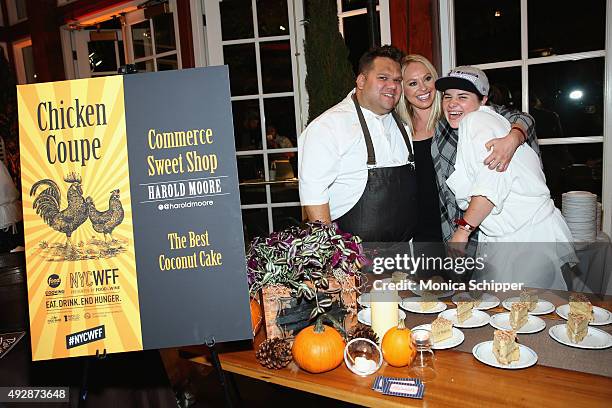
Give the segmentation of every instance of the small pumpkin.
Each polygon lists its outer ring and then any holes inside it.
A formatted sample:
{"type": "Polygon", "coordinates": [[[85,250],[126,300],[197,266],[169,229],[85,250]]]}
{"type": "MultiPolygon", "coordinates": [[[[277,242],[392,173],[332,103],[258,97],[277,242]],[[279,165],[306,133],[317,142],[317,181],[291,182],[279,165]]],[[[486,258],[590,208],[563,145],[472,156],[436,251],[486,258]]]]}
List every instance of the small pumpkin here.
{"type": "Polygon", "coordinates": [[[252,326],[252,331],[254,337],[261,327],[263,322],[263,318],[261,306],[259,302],[253,297],[250,300],[250,310],[252,326]]]}
{"type": "Polygon", "coordinates": [[[404,320],[400,319],[397,327],[390,328],[385,334],[381,343],[381,347],[385,361],[389,364],[395,367],[402,367],[411,363],[416,355],[416,351],[411,340],[411,331],[405,327],[404,320]]]}
{"type": "Polygon", "coordinates": [[[324,314],[317,319],[316,323],[301,330],[295,338],[292,349],[293,359],[300,368],[311,373],[320,373],[332,370],[339,366],[343,360],[344,356],[344,352],[345,342],[341,334],[334,328],[323,324],[324,314]]]}

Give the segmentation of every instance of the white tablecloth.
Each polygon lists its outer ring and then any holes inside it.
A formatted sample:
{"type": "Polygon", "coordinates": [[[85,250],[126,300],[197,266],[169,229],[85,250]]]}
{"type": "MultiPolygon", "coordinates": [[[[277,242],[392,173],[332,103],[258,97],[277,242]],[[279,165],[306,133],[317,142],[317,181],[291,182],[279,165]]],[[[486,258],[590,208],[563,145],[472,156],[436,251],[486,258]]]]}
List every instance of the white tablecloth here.
{"type": "Polygon", "coordinates": [[[568,283],[568,289],[575,291],[581,292],[612,295],[612,244],[609,236],[601,231],[597,235],[597,240],[591,243],[576,243],[576,253],[580,261],[580,263],[574,267],[572,276],[567,277],[568,283]]]}

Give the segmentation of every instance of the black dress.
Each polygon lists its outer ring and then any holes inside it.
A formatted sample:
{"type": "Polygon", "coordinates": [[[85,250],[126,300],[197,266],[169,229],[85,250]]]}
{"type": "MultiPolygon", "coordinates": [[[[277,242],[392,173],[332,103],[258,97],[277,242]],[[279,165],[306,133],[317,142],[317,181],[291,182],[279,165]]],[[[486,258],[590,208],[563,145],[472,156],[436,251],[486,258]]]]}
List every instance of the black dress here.
{"type": "Polygon", "coordinates": [[[413,142],[414,149],[418,191],[418,221],[417,230],[413,240],[416,242],[442,242],[441,225],[441,217],[439,205],[439,196],[433,162],[431,154],[431,146],[432,138],[413,142]]]}

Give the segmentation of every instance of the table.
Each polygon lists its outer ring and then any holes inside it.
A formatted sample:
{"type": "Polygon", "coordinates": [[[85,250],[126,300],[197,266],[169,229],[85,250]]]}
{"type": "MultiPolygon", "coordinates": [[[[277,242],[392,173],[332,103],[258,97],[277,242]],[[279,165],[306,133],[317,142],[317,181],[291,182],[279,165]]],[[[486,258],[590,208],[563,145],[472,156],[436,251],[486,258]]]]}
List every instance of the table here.
{"type": "MultiPolygon", "coordinates": [[[[436,351],[437,378],[426,385],[424,400],[385,396],[371,389],[374,376],[362,378],[351,373],[344,364],[330,372],[313,375],[301,370],[293,363],[281,370],[270,370],[263,367],[257,362],[252,347],[237,349],[231,346],[224,350],[220,349],[219,357],[223,370],[263,381],[365,406],[380,407],[478,407],[527,406],[564,407],[570,404],[574,407],[610,407],[612,399],[612,378],[568,370],[537,365],[524,370],[502,370],[487,366],[479,362],[469,353],[450,350],[436,351]]],[[[377,375],[407,377],[407,368],[394,368],[384,363],[377,375]]],[[[593,304],[612,309],[612,298],[607,297],[598,301],[593,299],[593,304]]],[[[209,364],[207,357],[201,355],[190,359],[194,363],[209,364]]],[[[261,331],[255,339],[255,345],[264,339],[261,331]]],[[[499,307],[488,311],[492,313],[506,311],[499,307]]],[[[201,349],[191,348],[191,352],[201,353],[201,349]]],[[[551,314],[543,318],[553,318],[551,314]]]]}

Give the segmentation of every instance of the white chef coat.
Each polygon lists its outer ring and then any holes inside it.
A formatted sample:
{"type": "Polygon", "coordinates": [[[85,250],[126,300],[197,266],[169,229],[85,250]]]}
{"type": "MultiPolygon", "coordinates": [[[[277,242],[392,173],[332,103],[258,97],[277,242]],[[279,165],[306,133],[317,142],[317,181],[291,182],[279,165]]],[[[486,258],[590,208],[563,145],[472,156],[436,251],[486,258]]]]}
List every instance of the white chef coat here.
{"type": "MultiPolygon", "coordinates": [[[[346,98],[313,120],[298,138],[298,156],[300,201],[302,205],[319,205],[329,203],[331,219],[335,220],[345,214],[357,203],[364,191],[368,179],[367,150],[366,145],[352,97],[354,90],[348,94],[346,98]]],[[[370,132],[376,157],[376,167],[394,167],[408,164],[408,149],[397,125],[391,114],[378,115],[362,107],[364,117],[370,132]]],[[[405,127],[409,135],[410,131],[405,127]]]]}
{"type": "Polygon", "coordinates": [[[460,124],[455,170],[447,180],[447,184],[455,195],[459,208],[467,210],[472,196],[486,196],[494,205],[493,211],[480,223],[479,242],[479,255],[487,254],[488,261],[492,267],[485,279],[520,282],[529,286],[562,289],[566,288],[560,270],[561,265],[576,260],[571,244],[572,237],[565,221],[551,199],[537,154],[526,143],[518,148],[505,172],[490,171],[483,161],[490,153],[484,146],[491,136],[502,137],[509,133],[511,125],[505,118],[483,105],[478,111],[470,113],[464,117],[460,124]],[[511,245],[487,244],[500,242],[520,243],[511,245]]]}

